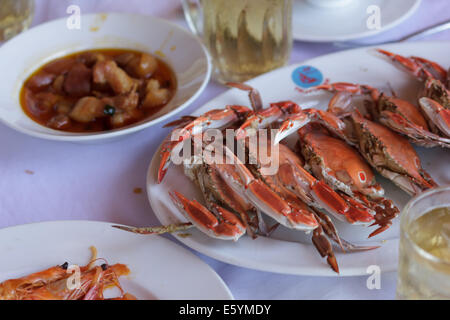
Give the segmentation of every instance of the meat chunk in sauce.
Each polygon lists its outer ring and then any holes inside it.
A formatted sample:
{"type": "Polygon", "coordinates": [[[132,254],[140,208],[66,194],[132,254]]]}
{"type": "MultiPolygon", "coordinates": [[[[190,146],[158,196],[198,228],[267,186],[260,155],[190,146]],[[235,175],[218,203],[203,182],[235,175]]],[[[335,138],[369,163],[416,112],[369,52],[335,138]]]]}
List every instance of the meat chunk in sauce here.
{"type": "Polygon", "coordinates": [[[156,80],[152,79],[148,81],[146,88],[146,93],[145,98],[143,102],[143,107],[146,108],[152,108],[166,104],[170,98],[170,92],[168,89],[160,87],[160,83],[156,80]]]}
{"type": "Polygon", "coordinates": [[[45,92],[33,93],[29,90],[26,90],[24,96],[25,100],[30,111],[35,115],[41,117],[47,117],[52,111],[53,106],[61,100],[61,97],[55,94],[49,92],[45,92]]]}
{"type": "Polygon", "coordinates": [[[68,95],[78,97],[85,96],[89,94],[91,90],[91,86],[92,70],[87,67],[81,63],[75,63],[69,71],[64,81],[63,87],[65,91],[68,95]]]}
{"type": "Polygon", "coordinates": [[[46,88],[51,85],[54,81],[56,77],[54,74],[44,71],[31,77],[28,82],[28,88],[34,91],[38,91],[46,88]]]}
{"type": "Polygon", "coordinates": [[[95,132],[119,128],[137,122],[158,112],[173,96],[176,85],[175,77],[169,67],[163,62],[149,54],[128,50],[92,50],[52,61],[44,66],[34,74],[25,82],[21,95],[21,101],[24,111],[34,120],[41,124],[54,129],[75,132],[95,132]]]}
{"type": "Polygon", "coordinates": [[[113,128],[117,128],[122,127],[140,118],[141,114],[139,110],[133,109],[135,110],[129,110],[118,112],[113,115],[110,120],[111,125],[113,128]]]}
{"type": "Polygon", "coordinates": [[[113,90],[117,94],[125,94],[131,91],[136,84],[136,82],[123,70],[112,60],[106,61],[100,61],[96,63],[93,69],[93,75],[94,83],[101,84],[109,84],[113,90]]]}
{"type": "Polygon", "coordinates": [[[75,106],[69,114],[70,118],[79,122],[83,123],[87,123],[92,121],[99,117],[105,116],[104,109],[106,104],[101,100],[97,98],[93,97],[84,97],[77,102],[75,106]]]}
{"type": "Polygon", "coordinates": [[[72,58],[61,58],[63,59],[58,59],[47,64],[43,67],[43,71],[57,75],[62,74],[64,74],[68,72],[76,62],[76,59],[72,58]]]}
{"type": "Polygon", "coordinates": [[[138,78],[149,78],[156,70],[158,66],[157,59],[152,56],[148,54],[144,54],[133,57],[127,64],[126,67],[126,71],[132,75],[138,78]]]}
{"type": "Polygon", "coordinates": [[[137,92],[133,91],[128,94],[124,95],[121,95],[113,97],[107,97],[102,99],[105,103],[116,108],[116,109],[120,109],[129,111],[134,109],[138,107],[139,101],[139,95],[137,92]]]}
{"type": "Polygon", "coordinates": [[[102,53],[96,52],[86,52],[79,55],[77,60],[80,62],[81,62],[90,68],[94,66],[95,64],[96,63],[100,61],[105,61],[107,58],[102,53]]]}

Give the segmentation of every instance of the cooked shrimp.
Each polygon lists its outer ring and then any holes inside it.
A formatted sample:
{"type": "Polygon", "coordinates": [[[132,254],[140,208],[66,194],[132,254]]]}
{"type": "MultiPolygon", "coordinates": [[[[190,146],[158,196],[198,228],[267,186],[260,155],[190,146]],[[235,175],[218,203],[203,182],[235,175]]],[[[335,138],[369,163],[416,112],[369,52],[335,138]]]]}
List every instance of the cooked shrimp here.
{"type": "Polygon", "coordinates": [[[72,286],[73,274],[67,270],[69,266],[67,262],[59,266],[55,266],[43,271],[37,272],[21,278],[8,280],[0,284],[0,300],[78,300],[82,299],[87,300],[103,300],[103,290],[113,286],[118,287],[121,292],[121,299],[131,299],[135,297],[124,292],[118,280],[120,276],[127,275],[130,271],[126,265],[121,264],[109,265],[105,263],[100,266],[92,266],[96,259],[96,249],[91,247],[93,257],[87,266],[79,267],[79,283],[77,280],[72,286]]]}

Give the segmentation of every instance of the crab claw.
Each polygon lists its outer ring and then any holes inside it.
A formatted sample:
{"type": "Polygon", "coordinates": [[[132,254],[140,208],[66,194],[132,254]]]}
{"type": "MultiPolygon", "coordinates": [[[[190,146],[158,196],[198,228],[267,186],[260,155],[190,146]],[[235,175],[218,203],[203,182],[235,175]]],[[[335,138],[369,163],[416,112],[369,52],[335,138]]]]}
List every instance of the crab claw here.
{"type": "Polygon", "coordinates": [[[283,122],[280,128],[274,138],[274,143],[277,144],[288,136],[294,132],[296,132],[310,122],[319,123],[323,125],[332,132],[338,136],[346,140],[353,145],[349,139],[344,132],[346,126],[344,122],[335,115],[329,112],[313,109],[305,109],[300,113],[292,116],[283,122]]]}
{"type": "Polygon", "coordinates": [[[443,133],[448,137],[450,137],[450,110],[445,108],[437,102],[427,97],[424,97],[419,100],[420,107],[427,116],[439,129],[443,133]]]}
{"type": "Polygon", "coordinates": [[[408,72],[414,76],[420,79],[424,80],[428,78],[433,77],[431,73],[427,70],[419,63],[412,58],[408,58],[388,51],[381,49],[377,49],[378,52],[384,55],[394,62],[395,64],[404,68],[408,72]]]}
{"type": "Polygon", "coordinates": [[[421,57],[414,56],[410,58],[412,59],[423,66],[425,68],[433,75],[433,78],[437,79],[444,83],[446,82],[448,75],[447,70],[446,70],[441,66],[437,63],[426,59],[421,57]]]}
{"type": "Polygon", "coordinates": [[[333,190],[325,183],[317,180],[312,186],[311,190],[314,198],[317,203],[328,212],[332,214],[341,221],[344,220],[352,224],[368,224],[374,220],[373,216],[369,210],[352,202],[346,201],[337,193],[333,190]]]}
{"type": "Polygon", "coordinates": [[[245,121],[237,131],[236,136],[237,139],[240,140],[252,135],[256,130],[269,127],[272,124],[278,121],[283,121],[288,117],[296,114],[302,111],[301,107],[295,103],[291,101],[280,102],[271,104],[269,108],[261,110],[250,117],[245,121]]]}
{"type": "Polygon", "coordinates": [[[174,203],[188,220],[200,230],[210,236],[216,238],[224,240],[238,240],[241,236],[245,234],[246,228],[242,222],[232,213],[224,208],[217,205],[213,205],[215,212],[212,212],[195,200],[189,200],[180,193],[175,191],[173,192],[169,192],[170,197],[174,203]]]}
{"type": "Polygon", "coordinates": [[[398,208],[395,206],[391,200],[383,199],[381,201],[381,205],[376,207],[375,210],[376,210],[375,221],[371,226],[380,226],[368,236],[370,238],[383,232],[389,228],[392,224],[392,220],[398,216],[399,212],[398,208]]]}
{"type": "Polygon", "coordinates": [[[327,257],[327,261],[328,263],[335,272],[339,274],[339,269],[337,261],[332,249],[331,243],[330,242],[325,236],[323,232],[322,227],[320,227],[313,231],[312,241],[317,250],[322,257],[322,258],[327,257]]]}
{"type": "Polygon", "coordinates": [[[335,92],[346,92],[354,94],[359,94],[362,92],[362,88],[360,85],[351,83],[343,82],[338,82],[334,83],[331,83],[317,86],[311,89],[310,90],[310,91],[323,90],[335,92]]]}
{"type": "Polygon", "coordinates": [[[302,113],[295,115],[292,116],[282,123],[280,127],[273,140],[275,145],[279,144],[282,140],[289,136],[300,128],[301,128],[310,122],[311,122],[311,117],[306,113],[302,112],[302,113]]]}
{"type": "Polygon", "coordinates": [[[232,87],[249,92],[249,99],[251,103],[253,110],[256,112],[260,111],[263,107],[262,100],[260,95],[258,91],[254,88],[248,85],[241,83],[227,82],[229,83],[226,83],[227,86],[232,87]]]}
{"type": "Polygon", "coordinates": [[[179,122],[173,122],[170,124],[179,123],[185,124],[186,125],[182,128],[175,129],[164,145],[161,151],[161,158],[158,173],[158,183],[161,183],[166,173],[171,161],[171,155],[180,151],[183,145],[182,142],[195,135],[203,132],[208,129],[217,129],[231,125],[247,117],[251,110],[242,106],[232,105],[234,106],[228,106],[224,109],[212,110],[193,120],[189,122],[185,121],[190,118],[183,117],[179,122]]]}
{"type": "Polygon", "coordinates": [[[161,183],[165,175],[166,174],[171,162],[171,155],[176,152],[180,151],[183,145],[177,141],[166,141],[163,145],[161,152],[161,157],[160,161],[157,176],[158,174],[158,183],[161,183]]]}

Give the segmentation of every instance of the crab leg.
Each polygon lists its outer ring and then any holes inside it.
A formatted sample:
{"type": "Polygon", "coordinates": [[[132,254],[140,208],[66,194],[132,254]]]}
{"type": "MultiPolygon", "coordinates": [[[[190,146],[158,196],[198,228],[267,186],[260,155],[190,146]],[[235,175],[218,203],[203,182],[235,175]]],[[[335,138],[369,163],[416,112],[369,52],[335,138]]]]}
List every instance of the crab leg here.
{"type": "MultiPolygon", "coordinates": [[[[208,129],[216,129],[228,126],[237,122],[243,119],[251,112],[248,108],[240,106],[228,106],[224,109],[212,110],[186,124],[183,128],[179,129],[177,140],[172,140],[169,136],[161,151],[161,158],[158,173],[158,183],[161,183],[166,173],[171,161],[171,156],[173,152],[178,152],[181,150],[183,141],[195,135],[203,132],[208,129]]],[[[184,118],[180,122],[185,124],[184,118]]]]}
{"type": "Polygon", "coordinates": [[[339,269],[336,258],[332,249],[331,243],[330,242],[327,237],[325,237],[322,226],[317,227],[313,232],[312,238],[312,242],[318,251],[322,258],[327,257],[327,262],[336,273],[339,273],[339,269]]]}
{"type": "Polygon", "coordinates": [[[184,231],[194,227],[192,223],[188,222],[186,223],[174,224],[162,226],[152,227],[144,227],[140,228],[136,227],[130,227],[126,226],[114,225],[111,227],[116,228],[124,231],[145,235],[158,235],[168,233],[172,233],[180,231],[184,231]]]}
{"type": "Polygon", "coordinates": [[[408,58],[383,50],[378,50],[378,51],[391,59],[396,64],[401,66],[414,76],[423,81],[425,81],[424,95],[437,101],[443,105],[446,109],[450,102],[448,100],[450,84],[450,70],[447,70],[435,62],[419,57],[412,57],[408,58]]]}
{"type": "Polygon", "coordinates": [[[259,92],[252,87],[242,83],[227,82],[226,85],[232,87],[245,91],[249,92],[249,99],[251,103],[253,110],[256,112],[260,111],[263,107],[261,96],[260,96],[259,92]]]}
{"type": "Polygon", "coordinates": [[[175,191],[169,193],[173,202],[180,210],[187,219],[201,231],[212,237],[225,240],[237,240],[245,233],[246,229],[245,225],[232,213],[226,209],[217,205],[213,205],[213,213],[196,200],[189,200],[180,193],[175,191]]]}
{"type": "MultiPolygon", "coordinates": [[[[402,67],[408,72],[419,79],[424,80],[430,78],[434,78],[431,72],[425,68],[423,64],[416,58],[408,58],[388,51],[381,49],[377,49],[377,51],[387,57],[397,65],[402,67]]],[[[438,66],[438,69],[443,69],[443,68],[434,63],[433,67],[438,66]]]]}

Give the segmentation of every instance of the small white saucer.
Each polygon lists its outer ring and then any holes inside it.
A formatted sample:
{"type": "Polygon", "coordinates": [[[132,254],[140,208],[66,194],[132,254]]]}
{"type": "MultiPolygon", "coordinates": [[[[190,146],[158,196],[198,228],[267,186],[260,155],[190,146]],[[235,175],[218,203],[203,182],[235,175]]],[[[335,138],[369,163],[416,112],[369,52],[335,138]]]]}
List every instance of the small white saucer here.
{"type": "Polygon", "coordinates": [[[352,0],[349,4],[345,6],[329,8],[312,4],[307,0],[294,0],[293,13],[293,39],[301,41],[322,42],[343,41],[347,41],[374,35],[392,28],[396,26],[411,16],[420,5],[421,0],[352,0]],[[380,10],[381,28],[377,29],[370,29],[367,25],[368,20],[375,12],[367,9],[371,6],[378,6],[380,10]]]}

